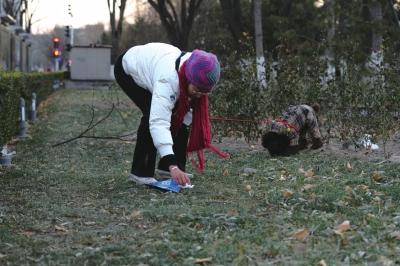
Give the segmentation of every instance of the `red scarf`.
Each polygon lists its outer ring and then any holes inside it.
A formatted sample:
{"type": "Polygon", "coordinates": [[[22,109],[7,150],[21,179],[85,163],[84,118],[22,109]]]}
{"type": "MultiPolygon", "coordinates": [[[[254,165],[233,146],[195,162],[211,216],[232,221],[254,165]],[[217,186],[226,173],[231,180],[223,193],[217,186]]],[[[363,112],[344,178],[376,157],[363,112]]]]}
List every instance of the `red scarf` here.
{"type": "Polygon", "coordinates": [[[211,134],[211,127],[208,110],[208,96],[204,95],[199,98],[193,99],[190,104],[187,92],[188,84],[185,73],[186,62],[182,65],[178,74],[179,78],[179,86],[180,92],[177,105],[177,109],[172,116],[171,129],[173,135],[176,135],[182,125],[185,114],[189,111],[191,105],[193,112],[193,117],[187,150],[188,155],[192,152],[197,152],[198,160],[199,160],[197,164],[193,159],[192,162],[201,173],[205,167],[204,149],[209,149],[223,158],[229,158],[228,154],[222,152],[217,148],[211,144],[212,137],[211,134]]]}

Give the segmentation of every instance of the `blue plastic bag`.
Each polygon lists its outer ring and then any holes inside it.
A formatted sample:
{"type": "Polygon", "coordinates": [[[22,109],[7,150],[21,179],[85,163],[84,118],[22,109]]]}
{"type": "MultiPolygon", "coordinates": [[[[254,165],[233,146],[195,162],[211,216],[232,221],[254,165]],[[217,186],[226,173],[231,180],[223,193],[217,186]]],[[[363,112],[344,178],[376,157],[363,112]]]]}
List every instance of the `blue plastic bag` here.
{"type": "Polygon", "coordinates": [[[175,180],[171,179],[166,179],[168,180],[159,181],[149,184],[148,185],[148,186],[163,190],[169,191],[173,192],[178,193],[180,192],[181,188],[175,180]]]}

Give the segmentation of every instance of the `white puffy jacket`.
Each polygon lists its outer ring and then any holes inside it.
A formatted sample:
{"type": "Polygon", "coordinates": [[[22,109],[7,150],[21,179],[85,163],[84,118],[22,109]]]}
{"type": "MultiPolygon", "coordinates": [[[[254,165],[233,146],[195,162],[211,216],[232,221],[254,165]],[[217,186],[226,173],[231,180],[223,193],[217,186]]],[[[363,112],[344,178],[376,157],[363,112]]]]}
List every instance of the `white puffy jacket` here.
{"type": "MultiPolygon", "coordinates": [[[[170,131],[172,111],[179,96],[179,78],[175,66],[176,59],[181,55],[181,50],[171,45],[162,43],[150,43],[145,45],[136,46],[128,50],[123,57],[122,61],[122,65],[126,73],[132,76],[134,80],[138,85],[152,93],[152,98],[149,122],[150,131],[154,144],[158,151],[161,157],[174,153],[172,148],[173,144],[172,136],[170,131]]],[[[185,115],[184,124],[190,125],[192,120],[192,115],[191,111],[185,115]]],[[[179,67],[190,57],[191,53],[186,53],[181,59],[179,67]]]]}

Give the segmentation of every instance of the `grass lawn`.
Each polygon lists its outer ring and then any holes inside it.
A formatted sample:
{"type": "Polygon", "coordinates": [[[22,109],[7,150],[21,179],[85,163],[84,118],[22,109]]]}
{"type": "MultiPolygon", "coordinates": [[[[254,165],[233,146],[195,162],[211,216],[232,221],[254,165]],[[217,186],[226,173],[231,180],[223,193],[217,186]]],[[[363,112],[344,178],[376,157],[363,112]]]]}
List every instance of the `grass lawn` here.
{"type": "Polygon", "coordinates": [[[139,114],[122,92],[113,90],[61,90],[56,92],[41,107],[40,120],[30,128],[31,138],[17,143],[13,167],[0,169],[0,265],[191,265],[196,264],[215,265],[400,265],[400,165],[383,161],[371,162],[330,157],[308,152],[288,158],[272,158],[265,152],[253,153],[224,149],[231,152],[231,160],[222,160],[207,152],[207,167],[204,174],[195,173],[192,183],[196,186],[179,194],[166,193],[129,183],[127,179],[135,143],[111,139],[82,138],[56,147],[51,145],[78,135],[90,124],[94,113],[94,123],[108,114],[113,102],[116,108],[109,117],[86,135],[113,136],[135,131],[138,124],[139,114]]]}

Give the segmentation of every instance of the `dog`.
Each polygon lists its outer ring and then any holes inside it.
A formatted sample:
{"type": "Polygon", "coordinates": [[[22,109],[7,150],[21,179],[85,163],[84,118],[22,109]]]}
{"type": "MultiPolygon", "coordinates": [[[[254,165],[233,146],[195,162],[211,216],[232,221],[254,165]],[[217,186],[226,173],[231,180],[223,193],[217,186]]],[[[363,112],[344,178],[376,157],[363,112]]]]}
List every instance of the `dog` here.
{"type": "Polygon", "coordinates": [[[266,122],[263,129],[262,140],[262,146],[268,150],[271,156],[287,156],[295,154],[302,150],[307,149],[310,144],[307,139],[308,134],[311,138],[311,149],[316,149],[321,148],[323,144],[318,122],[317,114],[321,107],[317,104],[310,105],[302,104],[300,105],[291,105],[285,110],[280,118],[266,122]]]}

